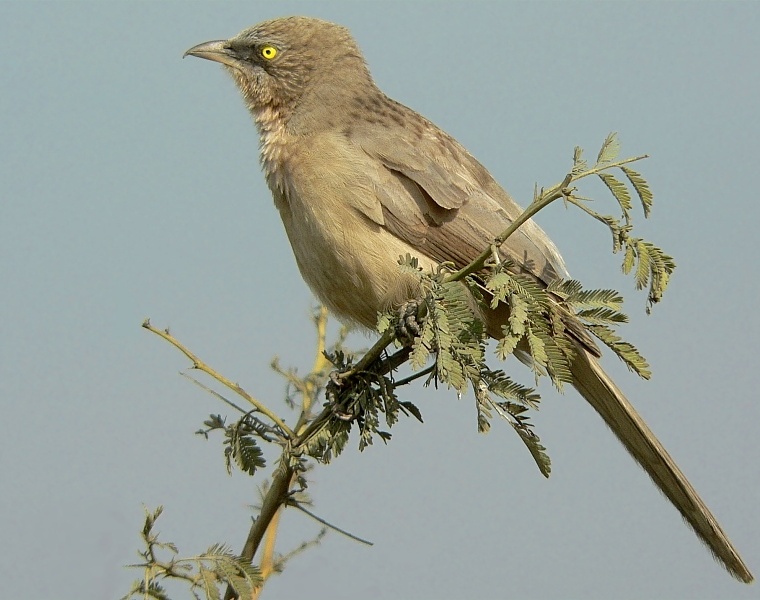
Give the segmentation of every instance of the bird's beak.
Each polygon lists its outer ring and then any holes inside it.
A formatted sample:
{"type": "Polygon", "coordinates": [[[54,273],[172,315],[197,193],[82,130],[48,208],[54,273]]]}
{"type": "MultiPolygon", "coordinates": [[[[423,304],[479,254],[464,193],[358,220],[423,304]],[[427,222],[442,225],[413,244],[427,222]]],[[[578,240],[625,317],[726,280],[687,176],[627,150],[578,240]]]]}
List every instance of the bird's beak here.
{"type": "Polygon", "coordinates": [[[199,44],[189,49],[184,53],[183,58],[189,55],[198,57],[217,62],[233,67],[237,67],[240,61],[234,54],[229,45],[227,40],[216,40],[199,44]]]}

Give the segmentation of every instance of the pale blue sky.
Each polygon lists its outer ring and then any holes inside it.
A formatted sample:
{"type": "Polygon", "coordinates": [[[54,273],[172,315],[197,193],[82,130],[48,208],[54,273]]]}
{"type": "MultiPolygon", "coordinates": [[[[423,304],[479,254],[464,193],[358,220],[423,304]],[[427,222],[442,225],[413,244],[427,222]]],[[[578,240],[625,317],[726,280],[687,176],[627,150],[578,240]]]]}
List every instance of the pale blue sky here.
{"type": "MultiPolygon", "coordinates": [[[[176,374],[188,364],[177,352],[139,327],[146,316],[167,327],[213,365],[277,408],[285,386],[267,367],[273,354],[305,371],[311,363],[310,293],[302,282],[258,166],[255,131],[229,77],[217,65],[180,56],[191,45],[232,35],[262,19],[301,13],[343,23],[356,35],[379,85],[391,96],[425,114],[464,143],[522,203],[530,199],[534,183],[551,184],[563,178],[576,143],[593,155],[609,130],[619,131],[625,154],[651,153],[642,169],[655,191],[654,217],[641,231],[676,257],[679,266],[663,303],[647,318],[630,281],[619,276],[606,231],[557,205],[538,218],[561,248],[572,274],[592,286],[615,286],[627,295],[632,324],[624,331],[653,364],[653,381],[641,383],[612,357],[605,362],[706,500],[757,576],[760,572],[760,457],[757,350],[760,331],[757,234],[760,211],[756,190],[759,128],[759,3],[444,2],[0,3],[0,200],[0,279],[1,517],[3,595],[7,598],[119,598],[136,575],[121,566],[135,560],[143,503],[167,507],[159,530],[189,554],[221,540],[240,550],[249,523],[246,505],[256,501],[255,480],[225,473],[218,438],[207,443],[192,434],[206,416],[224,407],[176,374]]],[[[354,444],[338,461],[314,471],[312,490],[318,514],[376,544],[367,549],[332,533],[322,545],[294,560],[285,575],[272,581],[265,597],[375,598],[752,598],[758,590],[733,581],[713,560],[591,410],[573,391],[562,398],[548,389],[536,425],[553,459],[553,477],[545,481],[512,430],[497,422],[489,436],[477,435],[472,400],[443,390],[411,393],[427,423],[402,422],[391,443],[359,454],[354,444]]],[[[296,513],[284,516],[283,551],[317,532],[317,526],[296,513]]]]}

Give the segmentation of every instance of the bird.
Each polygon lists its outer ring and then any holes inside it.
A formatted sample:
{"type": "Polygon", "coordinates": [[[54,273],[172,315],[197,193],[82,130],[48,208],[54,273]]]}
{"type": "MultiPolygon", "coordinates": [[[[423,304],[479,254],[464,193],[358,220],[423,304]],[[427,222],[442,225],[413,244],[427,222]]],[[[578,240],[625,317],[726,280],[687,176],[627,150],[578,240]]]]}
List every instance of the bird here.
{"type": "MultiPolygon", "coordinates": [[[[420,114],[385,95],[374,82],[362,52],[347,27],[312,17],[293,16],[264,21],[228,39],[210,41],[192,47],[184,54],[222,63],[236,84],[259,132],[261,167],[282,221],[301,275],[319,300],[341,320],[374,330],[378,313],[414,300],[419,293],[419,279],[399,269],[398,258],[407,254],[416,258],[424,270],[436,270],[443,262],[462,268],[472,261],[523,212],[521,207],[459,142],[420,114]]],[[[571,367],[573,385],[599,415],[726,570],[741,582],[752,583],[753,576],[718,522],[669,454],[598,361],[598,351],[578,337],[571,367]]],[[[530,219],[498,249],[501,256],[545,286],[569,276],[560,252],[544,231],[530,219]]],[[[507,312],[484,309],[483,316],[488,334],[498,339],[507,312]]]]}

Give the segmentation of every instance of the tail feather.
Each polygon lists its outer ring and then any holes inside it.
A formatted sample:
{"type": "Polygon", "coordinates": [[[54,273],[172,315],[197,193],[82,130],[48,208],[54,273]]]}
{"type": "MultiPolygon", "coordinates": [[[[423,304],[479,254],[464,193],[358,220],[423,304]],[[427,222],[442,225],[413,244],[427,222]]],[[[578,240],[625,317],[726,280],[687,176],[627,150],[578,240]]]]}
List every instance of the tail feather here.
{"type": "Polygon", "coordinates": [[[752,575],[710,511],[665,449],[627,399],[605,372],[594,357],[585,350],[579,349],[572,366],[573,384],[583,396],[601,416],[629,452],[646,471],[665,496],[671,501],[698,536],[732,575],[745,583],[753,582],[752,575]]]}

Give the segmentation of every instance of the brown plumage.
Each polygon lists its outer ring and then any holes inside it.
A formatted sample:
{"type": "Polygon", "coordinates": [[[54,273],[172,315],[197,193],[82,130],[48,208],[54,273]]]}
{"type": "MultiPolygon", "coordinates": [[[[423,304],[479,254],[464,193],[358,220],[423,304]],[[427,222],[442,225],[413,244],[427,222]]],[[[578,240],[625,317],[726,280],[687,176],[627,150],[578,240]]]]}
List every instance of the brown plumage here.
{"type": "MultiPolygon", "coordinates": [[[[230,39],[199,44],[186,53],[223,63],[236,81],[261,135],[261,163],[302,275],[319,299],[340,318],[373,329],[379,311],[413,298],[417,291],[415,281],[400,276],[397,259],[407,253],[417,257],[425,270],[449,260],[460,268],[472,260],[523,211],[480,164],[459,143],[419,114],[389,98],[374,84],[362,55],[348,30],[332,23],[304,17],[291,17],[264,22],[230,39]]],[[[597,362],[593,348],[577,343],[579,353],[572,366],[574,384],[730,574],[747,583],[754,579],[718,523],[658,440],[597,362]]],[[[557,248],[537,225],[529,220],[503,246],[500,253],[545,284],[568,274],[557,248]]],[[[498,337],[506,311],[496,310],[484,314],[489,332],[498,337]]]]}

